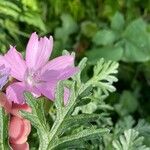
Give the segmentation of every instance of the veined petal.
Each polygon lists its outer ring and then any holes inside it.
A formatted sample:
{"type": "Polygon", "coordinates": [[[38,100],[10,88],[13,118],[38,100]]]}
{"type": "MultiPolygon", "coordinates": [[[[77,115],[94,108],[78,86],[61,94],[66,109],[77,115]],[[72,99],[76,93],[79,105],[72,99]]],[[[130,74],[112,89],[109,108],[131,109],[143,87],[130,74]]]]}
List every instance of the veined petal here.
{"type": "Polygon", "coordinates": [[[13,77],[21,81],[23,80],[25,71],[26,71],[26,66],[25,62],[22,57],[21,53],[18,52],[15,48],[16,47],[11,47],[8,52],[4,55],[4,57],[6,64],[5,62],[5,66],[11,68],[11,73],[10,73],[12,77],[13,77]]]}
{"type": "Polygon", "coordinates": [[[55,96],[55,88],[56,90],[57,81],[53,81],[49,82],[43,82],[37,85],[36,86],[43,95],[53,101],[55,96]]]}
{"type": "Polygon", "coordinates": [[[46,70],[45,72],[41,73],[40,78],[42,81],[50,81],[57,80],[58,76],[59,76],[60,72],[56,70],[46,70]]]}
{"type": "Polygon", "coordinates": [[[50,61],[43,67],[42,72],[44,72],[48,70],[61,70],[67,67],[74,66],[74,57],[70,55],[64,55],[66,56],[61,56],[54,59],[50,61]]]}
{"type": "Polygon", "coordinates": [[[65,80],[69,78],[79,71],[79,68],[75,67],[67,67],[67,68],[59,70],[47,70],[43,73],[41,75],[40,79],[43,81],[50,81],[57,80],[57,81],[61,80],[65,80]]]}
{"type": "Polygon", "coordinates": [[[47,63],[48,60],[51,54],[53,46],[53,38],[50,36],[49,40],[47,37],[42,38],[41,37],[39,41],[38,39],[38,35],[35,33],[34,32],[31,36],[27,45],[26,52],[26,63],[29,68],[34,69],[36,70],[40,68],[47,63]]]}
{"type": "Polygon", "coordinates": [[[8,99],[9,100],[14,102],[15,103],[20,104],[24,104],[25,100],[24,99],[23,94],[25,91],[25,86],[23,82],[16,82],[12,84],[7,87],[6,91],[6,95],[8,99]]]}
{"type": "Polygon", "coordinates": [[[57,76],[57,79],[60,80],[65,80],[69,78],[79,71],[79,68],[77,67],[67,67],[67,68],[60,70],[59,71],[59,76],[57,76]]]}
{"type": "Polygon", "coordinates": [[[32,33],[27,45],[26,50],[26,62],[27,66],[32,68],[33,67],[35,66],[35,61],[37,56],[38,44],[38,36],[35,32],[33,33],[32,33]]]}
{"type": "Polygon", "coordinates": [[[37,98],[41,96],[41,92],[34,86],[35,87],[31,87],[26,85],[25,89],[27,90],[25,91],[31,92],[35,98],[37,98]]]}
{"type": "Polygon", "coordinates": [[[30,92],[34,95],[33,96],[37,97],[41,96],[41,94],[39,90],[35,87],[36,88],[32,87],[27,87],[26,84],[25,84],[22,82],[16,82],[12,84],[7,87],[6,92],[6,93],[8,100],[13,101],[15,103],[20,104],[24,104],[25,102],[24,95],[23,97],[24,92],[30,92]]]}
{"type": "Polygon", "coordinates": [[[38,57],[36,61],[36,66],[39,66],[37,69],[45,65],[48,61],[52,51],[53,45],[53,39],[51,35],[49,39],[46,37],[40,38],[38,52],[38,57]]]}

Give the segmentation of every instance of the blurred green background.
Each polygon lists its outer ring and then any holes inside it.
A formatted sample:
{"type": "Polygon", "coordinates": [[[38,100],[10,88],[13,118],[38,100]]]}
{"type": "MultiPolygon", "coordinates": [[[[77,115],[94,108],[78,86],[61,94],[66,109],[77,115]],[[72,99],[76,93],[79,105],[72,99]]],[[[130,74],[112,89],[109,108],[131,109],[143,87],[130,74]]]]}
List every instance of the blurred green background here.
{"type": "Polygon", "coordinates": [[[90,76],[90,68],[99,58],[103,57],[108,60],[112,60],[119,61],[120,65],[118,76],[119,82],[116,83],[117,92],[109,96],[106,101],[114,107],[114,109],[111,113],[114,122],[120,118],[130,115],[136,120],[143,118],[150,122],[150,23],[150,0],[41,0],[0,0],[0,49],[1,53],[5,53],[8,49],[10,44],[12,45],[16,45],[17,49],[23,53],[25,52],[25,48],[30,34],[35,31],[41,36],[46,35],[46,36],[53,35],[54,39],[54,46],[53,57],[61,54],[64,49],[76,52],[77,61],[86,56],[89,60],[89,64],[87,68],[88,73],[86,77],[90,76]]]}

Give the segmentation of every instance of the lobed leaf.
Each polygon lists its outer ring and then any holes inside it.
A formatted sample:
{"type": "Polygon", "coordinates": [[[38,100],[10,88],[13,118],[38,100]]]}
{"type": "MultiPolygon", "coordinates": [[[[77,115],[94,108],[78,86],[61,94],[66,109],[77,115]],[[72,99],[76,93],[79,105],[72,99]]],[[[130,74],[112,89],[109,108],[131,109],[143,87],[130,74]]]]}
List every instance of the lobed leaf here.
{"type": "Polygon", "coordinates": [[[65,137],[59,139],[58,142],[53,145],[52,144],[49,148],[53,149],[58,148],[56,149],[61,148],[68,148],[74,146],[76,148],[78,148],[83,141],[85,140],[89,140],[97,138],[99,138],[103,135],[109,132],[109,130],[107,129],[86,129],[80,132],[69,136],[65,136],[65,137]]]}
{"type": "Polygon", "coordinates": [[[130,130],[126,130],[124,133],[124,134],[119,137],[119,140],[114,140],[113,143],[113,147],[117,150],[149,150],[150,148],[147,148],[147,147],[143,145],[143,137],[139,137],[139,132],[138,132],[133,129],[128,129],[130,130]]]}

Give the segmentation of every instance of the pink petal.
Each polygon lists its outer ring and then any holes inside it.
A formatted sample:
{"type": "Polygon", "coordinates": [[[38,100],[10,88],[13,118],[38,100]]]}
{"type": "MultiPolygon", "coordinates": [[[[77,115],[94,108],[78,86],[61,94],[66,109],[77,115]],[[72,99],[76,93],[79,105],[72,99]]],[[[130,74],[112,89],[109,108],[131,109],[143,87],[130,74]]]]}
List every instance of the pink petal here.
{"type": "Polygon", "coordinates": [[[18,52],[15,48],[16,47],[11,47],[9,51],[4,55],[4,58],[7,63],[5,63],[6,67],[12,68],[11,69],[11,76],[21,81],[23,80],[25,71],[26,71],[26,66],[25,62],[22,57],[21,53],[18,52]]]}
{"type": "Polygon", "coordinates": [[[16,140],[19,136],[20,138],[21,132],[23,132],[24,128],[22,119],[21,119],[17,117],[13,116],[12,118],[11,116],[9,127],[9,135],[11,143],[16,143],[16,140]]]}
{"type": "Polygon", "coordinates": [[[8,66],[8,64],[6,60],[5,61],[4,56],[0,55],[0,65],[1,65],[5,64],[3,65],[8,66]]]}
{"type": "Polygon", "coordinates": [[[14,150],[29,150],[29,145],[26,141],[26,143],[20,144],[11,144],[11,146],[13,149],[14,150]]]}
{"type": "Polygon", "coordinates": [[[57,79],[60,74],[60,72],[55,70],[48,70],[44,72],[40,75],[40,79],[43,81],[50,81],[57,80],[57,79]]]}
{"type": "Polygon", "coordinates": [[[32,112],[31,106],[30,108],[27,104],[20,105],[20,104],[13,103],[12,105],[11,114],[18,117],[22,118],[22,117],[19,113],[20,110],[23,110],[28,112],[32,112]]]}
{"type": "Polygon", "coordinates": [[[22,144],[26,142],[29,134],[30,134],[31,130],[31,126],[30,121],[29,121],[26,119],[22,119],[23,126],[22,124],[23,128],[23,129],[20,133],[19,137],[16,139],[15,139],[14,143],[18,144],[22,144]]]}
{"type": "Polygon", "coordinates": [[[65,80],[69,78],[79,71],[80,70],[76,67],[67,67],[67,68],[60,70],[48,70],[46,71],[42,74],[41,75],[40,79],[43,81],[50,81],[57,80],[57,81],[61,80],[65,80]]]}
{"type": "Polygon", "coordinates": [[[34,32],[31,36],[27,45],[26,52],[26,63],[28,67],[36,70],[40,68],[47,63],[48,60],[51,54],[53,46],[53,38],[50,36],[49,40],[47,37],[42,38],[41,37],[39,41],[38,39],[38,35],[35,33],[34,32]]]}
{"type": "MultiPolygon", "coordinates": [[[[46,82],[39,84],[37,88],[38,88],[43,95],[53,101],[55,100],[55,95],[57,83],[57,81],[53,81],[51,82],[46,82]]],[[[64,88],[64,105],[67,105],[70,94],[70,90],[68,88],[64,88]]]]}
{"type": "Polygon", "coordinates": [[[36,58],[37,57],[38,43],[38,36],[35,32],[33,33],[32,33],[28,42],[26,49],[26,63],[28,67],[31,66],[29,67],[34,67],[36,58]]]}
{"type": "Polygon", "coordinates": [[[25,91],[25,84],[24,86],[23,82],[16,82],[12,84],[7,87],[6,92],[6,93],[8,100],[13,101],[15,103],[19,104],[23,104],[25,101],[23,95],[23,94],[25,91]]]}
{"type": "Polygon", "coordinates": [[[37,97],[41,96],[41,94],[39,90],[35,87],[28,87],[22,82],[16,82],[12,84],[7,87],[6,92],[7,97],[9,101],[13,101],[15,103],[20,104],[24,104],[25,102],[24,95],[23,97],[24,92],[30,92],[34,95],[33,96],[37,97]]]}
{"type": "Polygon", "coordinates": [[[74,57],[70,55],[64,55],[66,56],[61,56],[54,59],[50,61],[43,67],[42,72],[44,72],[48,70],[61,70],[66,68],[67,67],[74,66],[74,57]]]}
{"type": "Polygon", "coordinates": [[[68,67],[62,70],[59,70],[59,76],[57,76],[57,79],[60,80],[65,80],[69,78],[79,71],[79,68],[75,67],[68,67]]]}
{"type": "Polygon", "coordinates": [[[70,90],[68,88],[64,88],[64,105],[67,105],[68,103],[69,98],[70,94],[70,90]]]}
{"type": "Polygon", "coordinates": [[[43,82],[37,85],[36,86],[43,95],[53,101],[55,96],[55,90],[57,83],[57,81],[53,81],[49,82],[43,82]]]}
{"type": "Polygon", "coordinates": [[[41,93],[36,87],[28,86],[26,83],[25,88],[27,90],[24,90],[30,92],[34,95],[33,96],[37,98],[41,96],[41,93]]]}
{"type": "Polygon", "coordinates": [[[27,136],[28,137],[31,131],[31,124],[29,120],[25,119],[23,119],[24,127],[24,136],[27,136]]]}
{"type": "Polygon", "coordinates": [[[12,108],[12,104],[9,100],[8,102],[6,95],[4,93],[0,92],[0,106],[4,107],[4,108],[8,114],[9,113],[10,113],[12,108]]]}
{"type": "Polygon", "coordinates": [[[15,116],[12,116],[10,120],[9,129],[9,133],[10,143],[17,144],[22,144],[26,142],[29,134],[30,134],[31,129],[31,125],[29,121],[27,119],[23,119],[15,116]]]}

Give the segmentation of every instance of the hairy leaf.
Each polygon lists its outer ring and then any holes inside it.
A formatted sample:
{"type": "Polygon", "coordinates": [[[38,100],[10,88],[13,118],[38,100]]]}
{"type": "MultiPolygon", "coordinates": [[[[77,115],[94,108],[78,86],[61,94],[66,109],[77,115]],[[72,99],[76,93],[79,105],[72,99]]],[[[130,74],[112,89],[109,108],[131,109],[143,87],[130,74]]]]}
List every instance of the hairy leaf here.
{"type": "Polygon", "coordinates": [[[142,144],[143,142],[143,137],[139,137],[139,133],[136,131],[132,129],[128,129],[130,130],[126,130],[124,133],[124,135],[122,135],[118,138],[120,139],[118,140],[113,141],[113,147],[117,150],[149,150],[149,148],[148,148],[142,144]]]}

